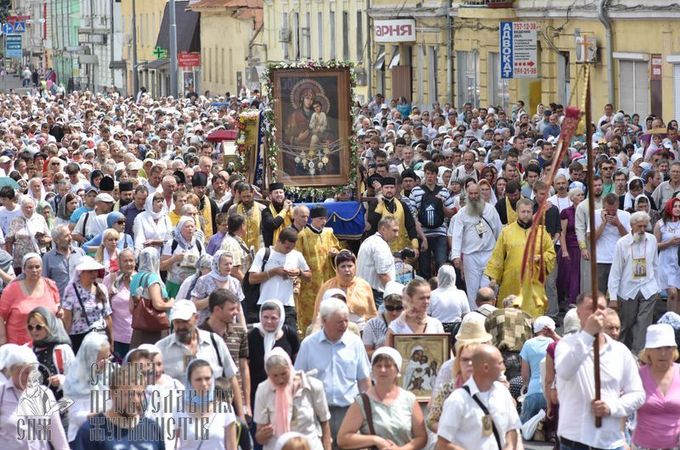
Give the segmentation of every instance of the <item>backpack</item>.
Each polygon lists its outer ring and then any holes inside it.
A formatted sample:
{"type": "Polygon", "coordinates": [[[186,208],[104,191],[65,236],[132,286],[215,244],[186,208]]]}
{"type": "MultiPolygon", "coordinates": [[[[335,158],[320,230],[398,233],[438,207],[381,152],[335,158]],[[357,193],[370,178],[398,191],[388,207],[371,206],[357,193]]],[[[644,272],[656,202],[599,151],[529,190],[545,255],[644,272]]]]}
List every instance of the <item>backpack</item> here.
{"type": "MultiPolygon", "coordinates": [[[[262,283],[256,284],[251,284],[249,280],[250,272],[246,272],[243,279],[242,286],[242,290],[244,295],[244,299],[242,302],[242,307],[247,324],[259,322],[259,308],[258,303],[260,295],[260,288],[262,283]]],[[[260,271],[263,272],[271,254],[271,248],[267,247],[264,254],[260,271]]]]}
{"type": "Polygon", "coordinates": [[[420,187],[424,192],[421,198],[420,206],[418,212],[418,220],[423,227],[431,229],[438,228],[443,225],[445,219],[443,207],[443,200],[436,195],[444,188],[440,186],[435,186],[434,190],[430,190],[427,186],[424,185],[420,187]]]}

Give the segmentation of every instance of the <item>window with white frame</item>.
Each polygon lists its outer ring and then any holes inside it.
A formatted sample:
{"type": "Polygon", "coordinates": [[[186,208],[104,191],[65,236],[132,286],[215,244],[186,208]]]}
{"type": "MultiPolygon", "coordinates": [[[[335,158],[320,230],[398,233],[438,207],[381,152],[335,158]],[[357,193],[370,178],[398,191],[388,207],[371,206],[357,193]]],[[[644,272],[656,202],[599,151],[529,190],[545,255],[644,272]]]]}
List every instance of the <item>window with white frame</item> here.
{"type": "Polygon", "coordinates": [[[630,114],[637,113],[641,116],[645,116],[650,112],[649,93],[649,84],[648,61],[640,60],[628,60],[620,59],[619,64],[619,108],[630,114]]]}
{"type": "Polygon", "coordinates": [[[500,67],[499,54],[495,52],[489,52],[487,58],[488,91],[488,100],[491,105],[498,105],[502,106],[504,110],[507,110],[509,103],[509,93],[508,80],[500,78],[500,67]]]}

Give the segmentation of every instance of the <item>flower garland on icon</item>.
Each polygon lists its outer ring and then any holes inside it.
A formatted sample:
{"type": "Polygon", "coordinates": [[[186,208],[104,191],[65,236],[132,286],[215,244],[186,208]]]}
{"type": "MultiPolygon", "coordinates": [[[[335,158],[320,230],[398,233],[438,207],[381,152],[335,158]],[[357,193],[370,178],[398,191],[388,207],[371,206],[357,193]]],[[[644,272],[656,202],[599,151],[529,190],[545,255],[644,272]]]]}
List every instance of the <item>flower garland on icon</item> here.
{"type": "MultiPolygon", "coordinates": [[[[247,142],[248,134],[247,130],[249,126],[256,125],[260,117],[260,111],[257,109],[249,109],[241,112],[235,124],[238,131],[236,143],[236,159],[235,168],[240,173],[249,173],[250,169],[249,164],[248,147],[247,142]]],[[[261,141],[262,125],[261,123],[258,132],[258,143],[261,141]]]]}
{"type": "MultiPolygon", "coordinates": [[[[353,125],[356,119],[352,105],[355,104],[356,75],[353,69],[354,65],[350,62],[333,60],[327,61],[314,61],[311,60],[269,64],[264,74],[262,86],[272,86],[270,71],[277,69],[304,69],[313,70],[336,69],[350,69],[350,89],[348,93],[350,109],[350,120],[353,125]]],[[[348,185],[315,187],[304,187],[286,186],[286,191],[299,198],[307,198],[318,199],[331,198],[336,194],[348,189],[355,189],[359,164],[359,153],[357,147],[356,139],[350,134],[349,141],[350,158],[349,163],[348,185]]],[[[339,140],[334,143],[323,142],[315,149],[307,149],[296,154],[295,161],[298,166],[305,169],[311,175],[318,175],[323,173],[330,160],[330,155],[339,150],[339,140]]],[[[272,174],[276,174],[278,167],[277,157],[281,150],[275,140],[276,130],[273,106],[274,102],[272,90],[268,88],[266,105],[262,115],[261,129],[263,129],[266,143],[268,168],[272,174]]]]}

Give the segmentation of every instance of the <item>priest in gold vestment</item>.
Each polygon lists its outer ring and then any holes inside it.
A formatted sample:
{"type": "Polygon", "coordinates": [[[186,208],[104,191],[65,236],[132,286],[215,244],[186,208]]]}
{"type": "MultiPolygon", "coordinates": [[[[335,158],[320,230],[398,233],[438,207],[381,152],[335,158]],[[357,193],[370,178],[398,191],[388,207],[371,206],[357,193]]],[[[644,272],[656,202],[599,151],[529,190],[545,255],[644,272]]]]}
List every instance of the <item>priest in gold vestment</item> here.
{"type": "MultiPolygon", "coordinates": [[[[486,266],[485,275],[490,279],[490,287],[494,288],[499,287],[498,297],[499,307],[502,307],[502,300],[511,295],[526,295],[521,284],[522,263],[526,245],[533,221],[533,201],[526,199],[520,199],[517,203],[517,222],[509,224],[502,230],[491,257],[486,266]]],[[[539,225],[534,255],[529,256],[530,264],[534,264],[534,272],[530,284],[530,291],[534,294],[529,298],[523,298],[522,310],[534,317],[545,314],[548,304],[544,284],[548,274],[556,264],[556,255],[551,237],[543,225],[539,225]]]]}
{"type": "Polygon", "coordinates": [[[317,205],[310,210],[311,223],[304,230],[299,233],[296,245],[296,249],[302,253],[312,273],[312,278],[308,281],[302,279],[299,296],[297,296],[296,307],[298,323],[298,329],[304,331],[312,321],[317,294],[321,286],[328,280],[336,276],[331,262],[340,250],[340,245],[331,228],[324,228],[327,221],[327,209],[321,205],[317,205]]]}

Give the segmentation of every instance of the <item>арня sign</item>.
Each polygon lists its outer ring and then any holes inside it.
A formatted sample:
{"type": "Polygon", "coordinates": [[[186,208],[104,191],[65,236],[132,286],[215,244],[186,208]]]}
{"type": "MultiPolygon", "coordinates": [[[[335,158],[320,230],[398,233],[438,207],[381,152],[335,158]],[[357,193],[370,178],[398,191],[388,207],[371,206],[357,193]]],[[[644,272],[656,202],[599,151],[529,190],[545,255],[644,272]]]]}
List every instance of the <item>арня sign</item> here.
{"type": "Polygon", "coordinates": [[[374,32],[375,42],[387,43],[400,42],[414,42],[416,38],[415,20],[411,19],[396,19],[392,20],[374,20],[374,32]]]}
{"type": "Polygon", "coordinates": [[[500,65],[500,74],[502,79],[523,78],[538,78],[537,44],[537,31],[538,27],[535,22],[500,22],[499,33],[500,65]]]}

